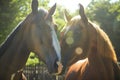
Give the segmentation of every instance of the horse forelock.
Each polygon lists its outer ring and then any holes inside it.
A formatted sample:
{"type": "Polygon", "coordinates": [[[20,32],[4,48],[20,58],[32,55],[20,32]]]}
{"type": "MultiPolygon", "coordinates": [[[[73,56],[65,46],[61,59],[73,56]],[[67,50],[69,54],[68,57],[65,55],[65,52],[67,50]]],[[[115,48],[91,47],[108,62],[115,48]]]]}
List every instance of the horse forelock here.
{"type": "Polygon", "coordinates": [[[41,18],[45,18],[45,17],[48,13],[48,11],[46,9],[42,8],[40,8],[38,12],[38,14],[39,14],[41,18]]]}
{"type": "Polygon", "coordinates": [[[61,30],[61,37],[63,37],[71,29],[71,27],[75,27],[70,25],[74,25],[75,24],[75,25],[80,22],[80,19],[81,17],[80,16],[76,16],[71,19],[70,21],[66,23],[66,26],[65,27],[63,27],[63,29],[61,30]],[[70,27],[71,26],[71,27],[70,27]]]}
{"type": "Polygon", "coordinates": [[[77,20],[77,21],[81,19],[81,16],[78,15],[74,17],[70,20],[73,21],[77,20]]]}
{"type": "Polygon", "coordinates": [[[80,21],[81,18],[78,14],[78,16],[73,17],[69,23],[67,24],[71,25],[75,24],[76,25],[81,22],[80,21]]]}
{"type": "Polygon", "coordinates": [[[39,23],[44,20],[45,16],[49,13],[48,12],[46,9],[42,8],[40,8],[38,12],[39,13],[33,14],[35,13],[30,13],[25,19],[23,23],[26,24],[32,24],[30,23],[34,22],[38,23],[39,21],[39,23]]]}
{"type": "MultiPolygon", "coordinates": [[[[101,55],[103,57],[108,58],[116,62],[117,60],[115,52],[112,44],[109,37],[108,36],[99,26],[95,24],[90,22],[91,25],[92,23],[91,27],[94,27],[91,29],[95,29],[95,31],[97,32],[93,33],[95,37],[96,34],[96,42],[95,40],[96,44],[95,42],[96,45],[97,53],[101,55]]],[[[91,36],[93,36],[92,34],[91,36]]],[[[89,26],[88,25],[88,27],[89,27],[89,26]]],[[[94,43],[94,42],[93,41],[93,43],[94,43]]]]}

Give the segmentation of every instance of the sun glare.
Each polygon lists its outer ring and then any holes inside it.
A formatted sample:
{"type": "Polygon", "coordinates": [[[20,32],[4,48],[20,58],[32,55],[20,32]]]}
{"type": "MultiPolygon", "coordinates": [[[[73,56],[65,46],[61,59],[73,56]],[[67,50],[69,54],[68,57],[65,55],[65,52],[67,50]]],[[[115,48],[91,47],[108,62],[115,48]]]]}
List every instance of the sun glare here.
{"type": "Polygon", "coordinates": [[[55,3],[56,3],[64,7],[72,12],[76,11],[79,7],[78,4],[80,3],[85,7],[89,6],[87,5],[92,1],[90,0],[50,0],[49,6],[50,5],[51,6],[55,3]]]}

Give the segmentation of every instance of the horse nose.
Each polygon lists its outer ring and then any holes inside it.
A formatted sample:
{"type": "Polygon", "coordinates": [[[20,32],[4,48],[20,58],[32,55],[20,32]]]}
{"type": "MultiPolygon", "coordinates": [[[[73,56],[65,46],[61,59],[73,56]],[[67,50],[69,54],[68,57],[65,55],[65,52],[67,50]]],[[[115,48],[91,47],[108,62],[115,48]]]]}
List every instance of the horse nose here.
{"type": "MultiPolygon", "coordinates": [[[[58,61],[58,59],[55,60],[52,66],[51,66],[51,68],[49,68],[49,73],[53,75],[57,75],[60,74],[62,72],[63,65],[62,64],[61,61],[58,61]]],[[[50,66],[49,67],[50,67],[50,66]]]]}
{"type": "Polygon", "coordinates": [[[56,74],[60,74],[62,72],[63,66],[61,62],[59,61],[57,61],[57,66],[58,66],[57,70],[58,68],[58,73],[56,74]]]}

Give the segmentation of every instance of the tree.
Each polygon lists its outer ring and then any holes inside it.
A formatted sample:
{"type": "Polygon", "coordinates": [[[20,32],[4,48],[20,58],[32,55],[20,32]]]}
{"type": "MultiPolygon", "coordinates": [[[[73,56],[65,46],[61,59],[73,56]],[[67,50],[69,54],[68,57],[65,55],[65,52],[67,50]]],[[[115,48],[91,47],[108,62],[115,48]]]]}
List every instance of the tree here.
{"type": "Polygon", "coordinates": [[[120,31],[120,4],[119,6],[120,1],[112,2],[110,1],[112,0],[92,0],[92,1],[89,5],[87,9],[87,14],[89,18],[93,21],[97,22],[101,27],[109,36],[112,41],[113,44],[116,52],[119,59],[120,61],[120,54],[119,56],[120,50],[120,46],[119,48],[120,41],[119,43],[120,39],[119,37],[120,31]]]}
{"type": "Polygon", "coordinates": [[[4,41],[7,36],[18,23],[19,22],[24,19],[24,18],[30,10],[28,7],[29,4],[27,4],[31,2],[28,0],[27,1],[21,0],[0,0],[0,14],[1,12],[0,17],[0,44],[4,41]]]}
{"type": "Polygon", "coordinates": [[[120,35],[119,37],[120,33],[120,4],[119,6],[120,0],[117,2],[113,3],[113,5],[110,10],[111,13],[115,15],[115,18],[113,24],[114,38],[113,42],[115,46],[115,49],[117,53],[119,56],[119,62],[120,60],[120,53],[119,55],[120,51],[120,44],[119,46],[120,42],[120,35]]]}

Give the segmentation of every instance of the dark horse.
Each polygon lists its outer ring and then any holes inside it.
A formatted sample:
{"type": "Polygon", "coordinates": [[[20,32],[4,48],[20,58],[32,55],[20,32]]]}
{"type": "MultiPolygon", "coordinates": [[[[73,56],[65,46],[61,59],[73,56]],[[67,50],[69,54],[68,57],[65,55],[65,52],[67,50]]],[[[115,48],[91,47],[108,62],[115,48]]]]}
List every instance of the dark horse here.
{"type": "Polygon", "coordinates": [[[68,69],[68,71],[65,77],[65,80],[120,80],[120,69],[117,63],[117,60],[115,52],[110,40],[106,33],[99,27],[95,24],[88,20],[84,12],[84,9],[82,5],[80,3],[80,15],[76,16],[71,19],[70,15],[66,13],[65,14],[67,22],[66,26],[63,30],[63,32],[61,42],[62,58],[64,71],[66,67],[70,67],[68,69]],[[76,62],[77,61],[79,62],[76,62]]]}
{"type": "Polygon", "coordinates": [[[53,22],[52,16],[54,13],[56,8],[56,4],[48,11],[44,9],[42,9],[38,10],[38,2],[37,0],[33,0],[32,3],[32,12],[27,16],[25,20],[23,20],[9,36],[3,44],[1,45],[0,50],[0,80],[10,80],[12,74],[17,72],[19,70],[24,67],[28,57],[30,53],[31,52],[32,52],[36,53],[39,57],[47,66],[50,73],[60,73],[61,68],[61,56],[60,51],[61,51],[59,42],[56,35],[54,28],[55,24],[53,22]]]}

